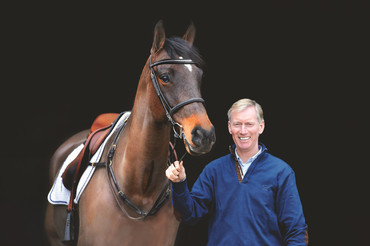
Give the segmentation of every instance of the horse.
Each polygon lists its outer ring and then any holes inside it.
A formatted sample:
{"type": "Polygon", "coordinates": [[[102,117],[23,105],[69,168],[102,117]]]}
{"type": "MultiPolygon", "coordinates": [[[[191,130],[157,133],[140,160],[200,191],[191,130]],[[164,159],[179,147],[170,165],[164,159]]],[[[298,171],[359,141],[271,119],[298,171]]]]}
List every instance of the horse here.
{"type": "MultiPolygon", "coordinates": [[[[191,23],[183,36],[167,38],[162,20],[154,27],[154,36],[150,54],[142,71],[137,88],[133,106],[124,128],[114,138],[109,139],[102,155],[102,160],[110,163],[109,168],[97,168],[76,206],[78,217],[75,245],[174,245],[181,217],[173,208],[165,171],[168,165],[169,145],[173,133],[178,138],[182,138],[187,153],[194,156],[209,153],[216,139],[214,127],[209,118],[201,95],[200,88],[203,72],[202,67],[203,61],[193,44],[195,36],[195,26],[191,23]]],[[[66,245],[62,242],[66,223],[66,206],[47,204],[44,226],[50,245],[66,245]]],[[[86,140],[88,130],[84,130],[72,136],[59,147],[51,158],[49,172],[49,180],[52,184],[63,162],[70,152],[86,140]]]]}

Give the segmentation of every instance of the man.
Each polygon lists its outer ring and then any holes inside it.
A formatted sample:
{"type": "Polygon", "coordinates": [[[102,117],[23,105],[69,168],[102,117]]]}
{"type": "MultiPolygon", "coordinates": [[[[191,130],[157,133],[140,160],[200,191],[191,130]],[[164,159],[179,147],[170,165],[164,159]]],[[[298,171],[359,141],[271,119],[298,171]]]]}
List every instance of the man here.
{"type": "Polygon", "coordinates": [[[175,209],[180,212],[184,223],[194,224],[204,215],[209,214],[208,239],[208,245],[305,245],[305,234],[306,226],[301,203],[296,185],[294,172],[288,164],[267,152],[267,148],[258,139],[264,130],[265,124],[261,106],[253,100],[247,99],[241,99],[233,104],[228,113],[228,129],[235,144],[230,149],[231,153],[213,161],[206,166],[193,186],[192,191],[188,190],[185,170],[182,162],[176,162],[166,170],[166,175],[173,183],[172,187],[173,202],[175,209]]]}

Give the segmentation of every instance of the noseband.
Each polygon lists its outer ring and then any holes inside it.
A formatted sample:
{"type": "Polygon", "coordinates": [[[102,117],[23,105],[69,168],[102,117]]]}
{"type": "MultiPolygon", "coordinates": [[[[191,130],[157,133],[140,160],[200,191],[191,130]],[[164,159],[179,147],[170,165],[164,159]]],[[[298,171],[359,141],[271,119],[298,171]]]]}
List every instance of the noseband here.
{"type": "Polygon", "coordinates": [[[172,117],[178,110],[186,105],[196,102],[200,102],[204,104],[205,103],[204,99],[200,98],[192,98],[184,101],[172,107],[171,106],[166,99],[163,94],[160,88],[157,78],[156,74],[153,68],[156,66],[164,64],[196,64],[195,62],[190,59],[165,59],[157,61],[153,63],[152,62],[152,54],[149,59],[150,59],[151,80],[152,80],[154,87],[164,109],[167,117],[170,123],[172,124],[175,136],[176,137],[181,139],[183,134],[182,125],[175,121],[172,117]],[[179,126],[179,132],[176,131],[175,126],[179,126]]]}

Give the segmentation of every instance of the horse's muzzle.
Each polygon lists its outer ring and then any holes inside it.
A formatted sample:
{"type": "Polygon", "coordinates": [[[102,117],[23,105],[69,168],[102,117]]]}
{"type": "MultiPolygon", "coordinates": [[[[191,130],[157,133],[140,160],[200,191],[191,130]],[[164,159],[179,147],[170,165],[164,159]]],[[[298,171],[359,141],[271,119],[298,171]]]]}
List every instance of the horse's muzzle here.
{"type": "Polygon", "coordinates": [[[199,155],[207,153],[211,150],[216,140],[216,136],[214,127],[212,126],[210,130],[206,130],[203,128],[199,126],[195,126],[191,133],[192,141],[193,145],[189,144],[185,138],[185,141],[187,146],[190,154],[195,155],[199,155]]]}

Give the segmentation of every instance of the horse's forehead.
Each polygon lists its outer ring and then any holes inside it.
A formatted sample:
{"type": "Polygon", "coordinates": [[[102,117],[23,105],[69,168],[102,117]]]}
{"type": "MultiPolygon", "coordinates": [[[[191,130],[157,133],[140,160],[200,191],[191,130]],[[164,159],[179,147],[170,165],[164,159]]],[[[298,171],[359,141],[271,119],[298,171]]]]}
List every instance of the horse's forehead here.
{"type": "MultiPolygon", "coordinates": [[[[191,64],[184,64],[184,66],[189,70],[187,71],[192,72],[192,68],[191,64]]],[[[178,59],[183,59],[183,57],[181,56],[179,56],[178,59]]]]}
{"type": "Polygon", "coordinates": [[[153,57],[155,60],[170,59],[171,59],[171,58],[168,53],[167,53],[165,49],[161,48],[163,49],[161,49],[157,52],[155,53],[157,54],[153,55],[153,57]]]}
{"type": "MultiPolygon", "coordinates": [[[[188,79],[197,81],[201,80],[201,76],[197,76],[202,73],[202,69],[197,66],[198,65],[192,64],[163,64],[163,68],[168,67],[172,67],[176,72],[180,72],[183,76],[187,76],[188,79]],[[179,69],[182,68],[184,69],[179,69]]],[[[166,59],[188,59],[188,58],[180,56],[181,55],[176,54],[172,57],[168,54],[166,50],[162,48],[158,51],[152,57],[152,62],[153,62],[166,59]]],[[[156,69],[159,69],[159,71],[161,66],[156,69]]]]}

